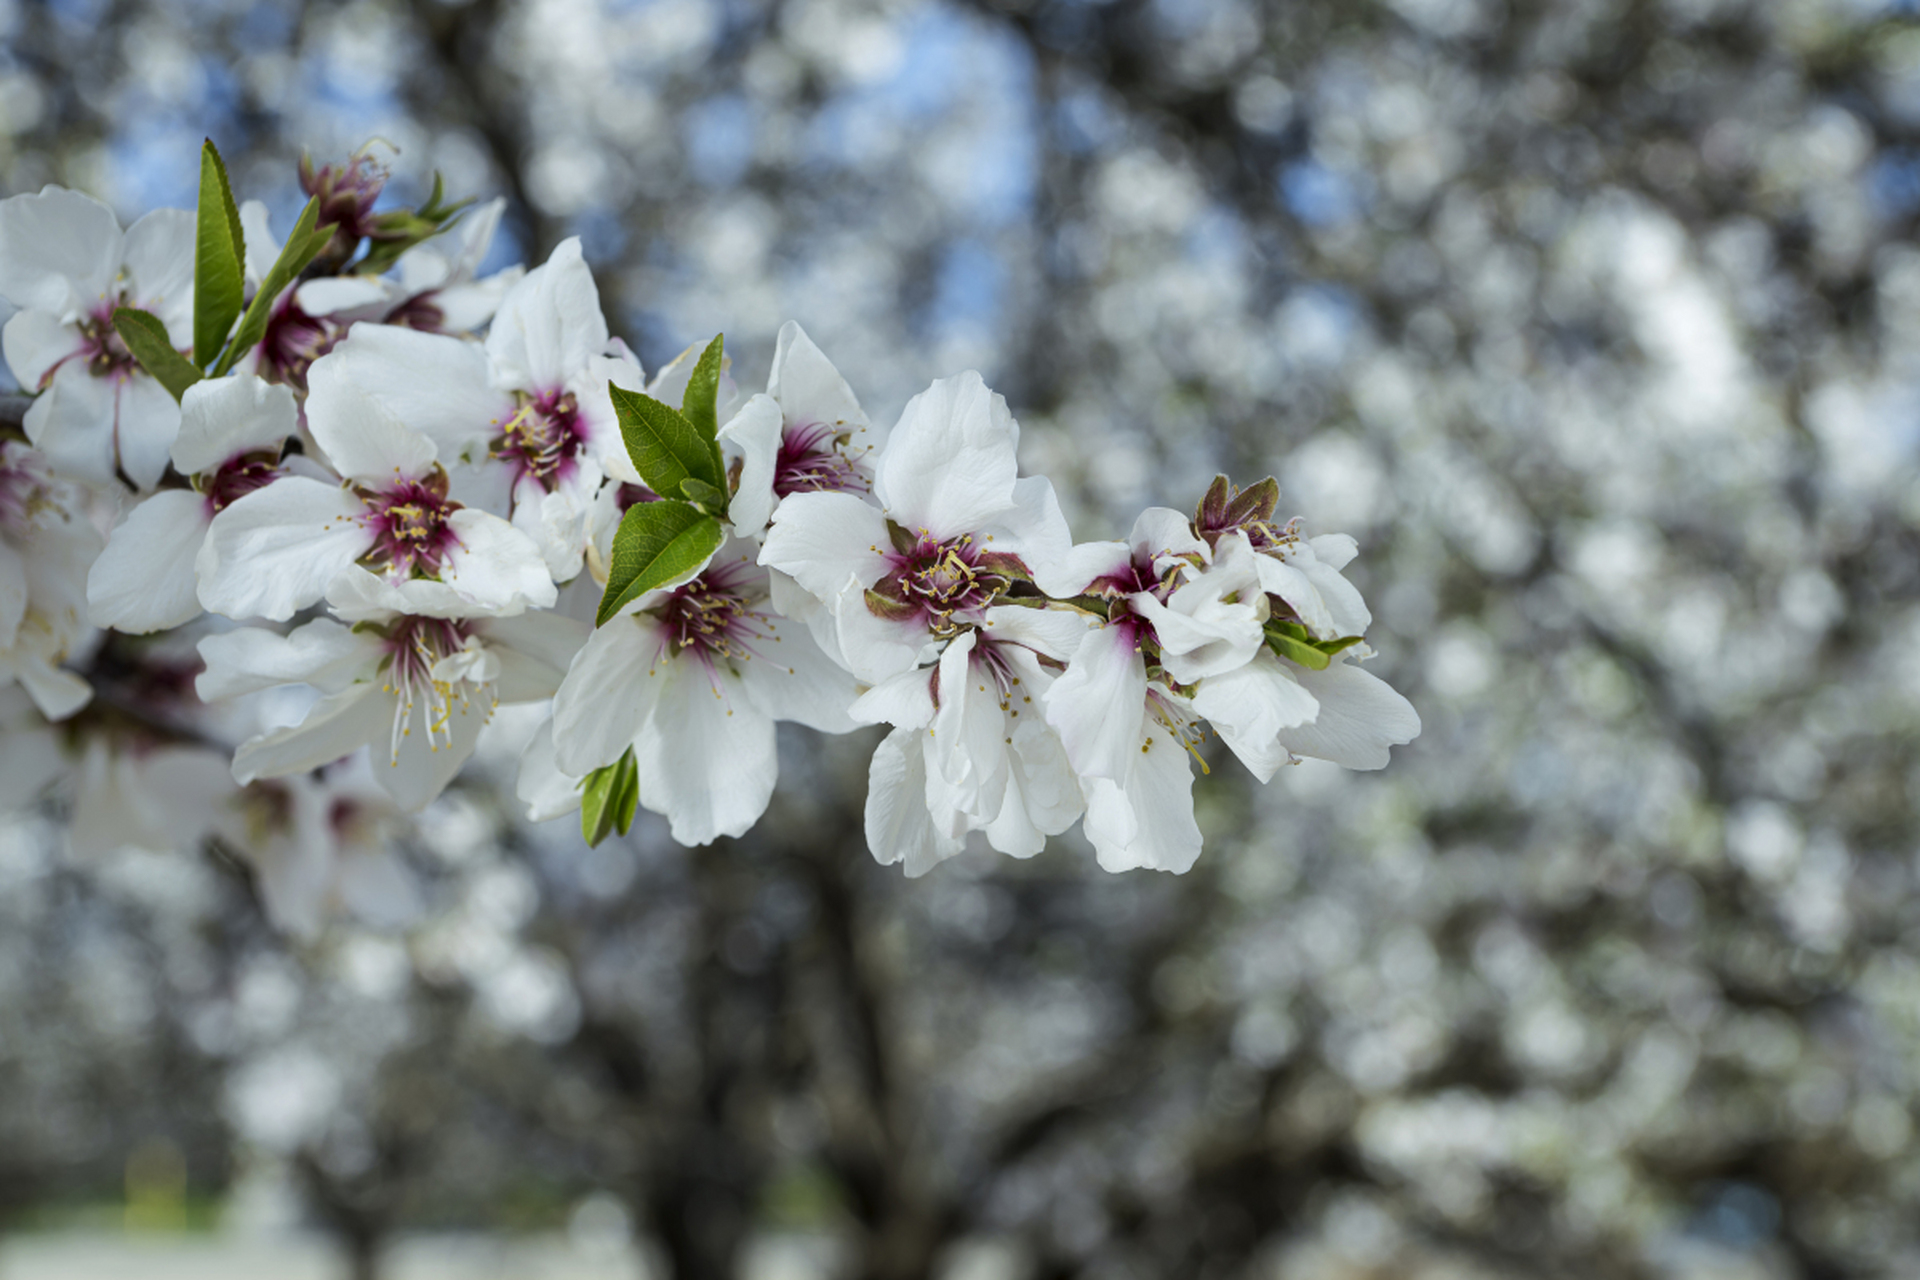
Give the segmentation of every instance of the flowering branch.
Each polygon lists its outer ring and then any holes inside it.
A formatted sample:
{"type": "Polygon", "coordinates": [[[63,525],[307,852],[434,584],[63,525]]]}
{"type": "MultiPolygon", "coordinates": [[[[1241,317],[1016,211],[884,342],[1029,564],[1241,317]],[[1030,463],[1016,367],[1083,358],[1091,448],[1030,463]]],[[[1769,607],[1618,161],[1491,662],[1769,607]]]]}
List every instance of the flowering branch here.
{"type": "Polygon", "coordinates": [[[342,166],[301,164],[309,203],[283,242],[257,203],[236,201],[212,142],[203,151],[199,213],[159,210],[123,231],[104,205],[60,187],[0,202],[0,290],[19,310],[5,331],[12,372],[33,394],[0,401],[23,433],[1,460],[0,661],[46,723],[73,718],[92,690],[64,661],[97,627],[195,646],[204,666],[182,713],[290,684],[318,695],[300,724],[245,729],[220,804],[241,849],[310,836],[300,815],[336,801],[365,812],[368,778],[389,811],[418,812],[459,774],[500,704],[552,704],[525,751],[515,790],[535,821],[577,811],[590,842],[627,829],[644,807],[692,846],[743,833],[763,814],[776,784],[775,723],[792,720],[829,734],[887,725],[870,767],[864,831],[875,857],[917,876],[960,850],[973,831],[999,852],[1028,857],[1079,820],[1105,868],[1187,871],[1202,850],[1190,796],[1203,742],[1215,735],[1262,781],[1304,755],[1371,770],[1420,731],[1412,707],[1364,668],[1371,613],[1341,572],[1358,552],[1352,539],[1278,520],[1278,485],[1216,479],[1192,514],[1149,508],[1124,541],[1074,543],[1048,479],[1019,475],[1015,417],[976,372],[935,381],[884,432],[869,420],[850,384],[797,324],[782,328],[764,393],[737,386],[720,336],[648,376],[607,326],[577,239],[563,242],[541,266],[478,277],[503,202],[472,209],[434,192],[417,210],[380,208],[387,171],[365,148],[342,166]],[[209,627],[204,613],[256,625],[209,627]],[[120,511],[104,541],[94,523],[120,511]]]}

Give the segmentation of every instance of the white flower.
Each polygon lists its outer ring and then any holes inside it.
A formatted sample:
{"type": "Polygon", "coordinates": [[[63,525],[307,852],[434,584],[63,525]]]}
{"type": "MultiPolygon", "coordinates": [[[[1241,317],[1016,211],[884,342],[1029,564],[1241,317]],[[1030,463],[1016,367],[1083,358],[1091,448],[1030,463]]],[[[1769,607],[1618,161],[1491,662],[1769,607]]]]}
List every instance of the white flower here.
{"type": "Polygon", "coordinates": [[[365,757],[315,773],[251,782],[213,810],[212,832],[253,867],[267,913],[275,927],[306,941],[318,935],[328,917],[342,907],[369,924],[388,926],[403,923],[419,910],[418,889],[391,850],[389,837],[397,811],[391,799],[376,787],[365,757]]]}
{"type": "Polygon", "coordinates": [[[879,443],[849,385],[796,322],[789,321],[780,329],[766,393],[754,396],[719,430],[719,440],[738,449],[742,459],[739,481],[729,506],[729,520],[742,532],[759,533],[783,498],[795,493],[820,492],[871,493],[873,485],[871,456],[879,443]]]}
{"type": "Polygon", "coordinates": [[[802,627],[784,625],[767,608],[767,574],[753,563],[754,544],[737,538],[727,543],[701,574],[678,588],[647,593],[595,631],[575,660],[555,700],[552,736],[557,769],[576,779],[617,761],[631,747],[638,767],[640,805],[668,817],[674,839],[689,846],[744,833],[764,813],[777,777],[774,722],[789,719],[829,733],[849,731],[853,681],[822,654],[802,627]]]}
{"type": "Polygon", "coordinates": [[[215,812],[236,790],[223,755],[202,747],[109,741],[102,736],[88,739],[76,776],[68,843],[74,854],[81,858],[100,857],[128,847],[160,852],[192,849],[213,830],[215,812]]]}
{"type": "Polygon", "coordinates": [[[110,482],[122,475],[144,490],[159,482],[181,416],[170,393],[137,365],[111,324],[114,310],[124,305],[149,311],[162,320],[175,347],[190,347],[194,272],[194,214],[179,210],[157,210],[123,232],[110,208],[86,195],[50,185],[39,193],[0,200],[0,293],[20,308],[3,331],[5,357],[21,387],[40,393],[25,417],[25,432],[59,470],[90,481],[110,482]]]}
{"type": "Polygon", "coordinates": [[[394,584],[360,569],[338,575],[327,595],[330,608],[352,626],[324,617],[284,635],[247,627],[201,640],[199,650],[208,667],[195,684],[201,699],[212,701],[291,683],[307,683],[323,695],[299,725],[267,732],[244,742],[235,755],[232,774],[240,782],[307,772],[369,745],[377,746],[375,778],[404,811],[418,811],[440,793],[472,752],[479,732],[498,702],[536,701],[552,695],[583,636],[582,624],[549,612],[509,617],[426,616],[411,610],[421,582],[394,584]]]}
{"type": "Polygon", "coordinates": [[[986,609],[1018,579],[1029,578],[1057,595],[1071,541],[1051,485],[1045,478],[1019,478],[1017,468],[1018,428],[1004,401],[973,372],[938,381],[911,401],[875,461],[875,508],[849,492],[796,492],[779,504],[760,562],[786,574],[823,606],[815,627],[828,651],[864,681],[880,682],[929,660],[940,643],[982,620],[986,609]]]}
{"type": "Polygon", "coordinates": [[[946,646],[936,667],[914,668],[867,691],[851,709],[854,720],[896,725],[871,763],[865,823],[871,851],[882,864],[904,862],[907,875],[916,877],[960,850],[965,832],[982,829],[993,848],[1020,858],[1039,853],[1047,837],[1065,831],[1081,813],[1081,792],[1058,737],[1044,720],[1042,700],[1057,671],[1087,632],[1086,616],[1071,610],[1002,606],[987,609],[980,628],[965,630],[946,646]]]}
{"type": "Polygon", "coordinates": [[[86,581],[90,621],[96,626],[138,634],[179,626],[201,614],[194,563],[215,515],[243,495],[265,486],[281,475],[280,458],[284,441],[297,433],[297,412],[290,389],[243,374],[193,384],[182,399],[182,427],[170,451],[176,471],[192,479],[192,489],[161,489],[133,507],[114,529],[86,581]]]}
{"type": "MultiPolygon", "coordinates": [[[[232,617],[262,616],[283,621],[327,592],[335,578],[360,561],[395,583],[408,583],[412,611],[450,617],[480,612],[505,613],[552,605],[557,593],[539,549],[530,538],[497,516],[451,501],[434,439],[406,422],[355,378],[361,367],[350,351],[366,332],[381,332],[363,327],[311,369],[307,417],[313,437],[335,469],[350,481],[345,487],[293,474],[243,496],[215,515],[196,563],[201,603],[208,609],[232,617]]],[[[460,394],[460,388],[435,380],[419,384],[409,406],[460,394]]]]}
{"type": "Polygon", "coordinates": [[[369,401],[434,441],[441,460],[472,465],[453,474],[454,491],[470,504],[502,512],[539,547],[553,579],[564,582],[578,574],[590,535],[591,506],[607,472],[636,482],[607,389],[611,377],[637,386],[642,373],[636,363],[613,355],[593,280],[574,238],[558,246],[546,265],[526,274],[505,293],[484,348],[459,338],[388,324],[359,324],[325,357],[333,377],[349,382],[369,401]]]}
{"type": "Polygon", "coordinates": [[[42,454],[16,441],[0,444],[0,686],[18,682],[48,719],[59,720],[75,714],[92,697],[87,681],[59,666],[81,634],[87,571],[103,545],[99,533],[85,513],[79,488],[53,477],[42,454]]]}

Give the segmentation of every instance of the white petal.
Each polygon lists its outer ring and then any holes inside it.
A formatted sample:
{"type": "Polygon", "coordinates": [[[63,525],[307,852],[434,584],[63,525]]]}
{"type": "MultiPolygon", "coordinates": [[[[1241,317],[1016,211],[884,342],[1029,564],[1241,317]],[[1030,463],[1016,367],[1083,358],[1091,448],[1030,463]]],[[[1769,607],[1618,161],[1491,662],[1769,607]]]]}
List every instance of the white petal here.
{"type": "Polygon", "coordinates": [[[1333,620],[1333,616],[1310,578],[1301,568],[1273,555],[1261,555],[1257,562],[1259,579],[1262,590],[1283,600],[1313,636],[1322,639],[1336,639],[1340,634],[1333,620]]]}
{"type": "Polygon", "coordinates": [[[92,690],[87,681],[76,674],[56,666],[38,654],[16,652],[14,656],[16,677],[38,710],[50,721],[64,720],[76,713],[91,700],[92,690]]]}
{"type": "Polygon", "coordinates": [[[1198,554],[1204,561],[1213,558],[1207,543],[1193,533],[1190,521],[1184,513],[1166,508],[1147,508],[1136,520],[1128,537],[1132,550],[1159,566],[1164,560],[1198,554]]]}
{"type": "Polygon", "coordinates": [[[956,806],[979,826],[991,821],[1002,807],[1010,768],[1007,747],[1010,743],[1006,713],[991,679],[972,664],[975,633],[969,631],[956,638],[941,655],[938,704],[926,750],[930,765],[953,790],[956,806]]]}
{"type": "Polygon", "coordinates": [[[1131,563],[1131,549],[1127,543],[1115,541],[1100,541],[1073,545],[1056,572],[1055,590],[1049,592],[1059,598],[1069,598],[1082,594],[1097,580],[1109,576],[1130,575],[1131,563]]]}
{"type": "Polygon", "coordinates": [[[1017,426],[1003,399],[988,389],[978,372],[969,371],[958,376],[939,380],[909,401],[877,462],[875,492],[888,516],[911,530],[925,529],[941,540],[982,529],[1015,507],[1017,426]]]}
{"type": "Polygon", "coordinates": [[[841,592],[831,600],[837,659],[861,681],[875,685],[920,664],[926,657],[929,635],[920,625],[879,617],[868,608],[862,586],[850,575],[841,592]]]}
{"type": "Polygon", "coordinates": [[[997,644],[1017,644],[1060,662],[1069,661],[1087,635],[1102,625],[1098,619],[1082,611],[1062,606],[1031,607],[1019,606],[993,606],[984,611],[985,637],[997,644]]]}
{"type": "Polygon", "coordinates": [[[683,658],[663,668],[664,685],[654,714],[648,717],[634,743],[641,805],[668,818],[673,839],[685,846],[704,845],[719,837],[743,835],[765,811],[778,776],[774,725],[723,674],[718,695],[703,669],[683,658]]]}
{"type": "Polygon", "coordinates": [[[305,405],[309,430],[336,472],[372,486],[387,487],[399,478],[416,479],[427,474],[435,463],[437,451],[433,438],[409,426],[354,378],[358,360],[337,361],[338,348],[317,360],[308,372],[309,396],[305,405]]]}
{"type": "Polygon", "coordinates": [[[496,679],[497,695],[502,704],[532,701],[553,697],[568,672],[571,663],[590,638],[592,629],[586,624],[556,613],[530,612],[513,617],[481,619],[474,626],[501,665],[496,679]]]}
{"type": "Polygon", "coordinates": [[[1294,677],[1291,664],[1284,664],[1264,649],[1242,668],[1202,680],[1192,699],[1193,710],[1210,721],[1233,751],[1263,784],[1289,759],[1287,749],[1278,741],[1281,731],[1312,723],[1319,711],[1319,703],[1294,677]]]}
{"type": "Polygon", "coordinates": [[[203,701],[219,700],[289,684],[304,683],[328,693],[340,691],[357,678],[371,681],[384,657],[384,643],[378,636],[355,631],[330,619],[320,617],[283,636],[264,628],[244,627],[202,638],[197,647],[206,667],[196,680],[196,692],[203,701]]]}
{"type": "Polygon", "coordinates": [[[851,718],[862,724],[886,723],[896,727],[922,729],[930,727],[935,711],[933,686],[938,677],[938,668],[918,667],[902,673],[869,689],[856,700],[850,709],[851,718]]]}
{"type": "Polygon", "coordinates": [[[779,331],[767,392],[780,405],[786,421],[795,424],[824,424],[853,435],[852,446],[857,453],[864,447],[869,422],[849,384],[795,321],[787,321],[779,331]]]}
{"type": "Polygon", "coordinates": [[[643,482],[628,453],[608,391],[609,385],[617,385],[626,390],[639,390],[644,384],[644,375],[636,360],[596,355],[581,373],[567,384],[575,396],[579,423],[583,428],[590,453],[608,476],[624,483],[639,485],[643,482]]]}
{"type": "Polygon", "coordinates": [[[203,380],[189,387],[182,398],[180,429],[171,449],[172,464],[184,475],[211,472],[235,458],[248,453],[278,451],[282,441],[297,433],[297,412],[290,387],[267,383],[247,373],[223,378],[203,380]]]}
{"type": "Polygon", "coordinates": [[[779,504],[759,558],[759,564],[784,572],[822,602],[831,602],[852,576],[866,587],[879,579],[886,570],[891,546],[884,515],[857,497],[846,493],[800,493],[779,504]]]}
{"type": "Polygon", "coordinates": [[[245,267],[249,283],[257,286],[266,276],[279,255],[282,245],[271,233],[269,211],[262,201],[248,200],[240,203],[239,210],[245,249],[245,267]]]}
{"type": "Polygon", "coordinates": [[[1334,634],[1323,638],[1363,635],[1371,623],[1371,615],[1360,593],[1331,565],[1321,561],[1315,553],[1309,552],[1296,561],[1323,600],[1329,613],[1334,634]]]}
{"type": "Polygon", "coordinates": [[[179,626],[201,613],[194,563],[212,517],[205,496],[188,490],[159,491],[134,507],[113,531],[105,549],[90,570],[87,582],[89,621],[95,626],[139,634],[179,626]]]}
{"type": "Polygon", "coordinates": [[[63,361],[80,356],[87,344],[77,328],[62,322],[54,313],[35,310],[20,310],[8,320],[0,337],[7,363],[17,383],[29,392],[38,389],[63,361]]]}
{"type": "Polygon", "coordinates": [[[1083,794],[1057,736],[1036,717],[1023,720],[1013,732],[1012,768],[1002,811],[985,829],[989,843],[998,851],[1018,857],[1031,857],[1043,849],[1046,837],[1066,831],[1084,810],[1083,794]]]}
{"type": "Polygon", "coordinates": [[[1357,542],[1352,536],[1344,534],[1325,534],[1308,539],[1316,558],[1336,571],[1343,570],[1358,554],[1357,542]]]}
{"type": "Polygon", "coordinates": [[[1389,746],[1411,742],[1421,732],[1420,718],[1410,702],[1383,681],[1349,662],[1336,659],[1325,671],[1297,670],[1294,677],[1320,702],[1319,713],[1314,723],[1282,732],[1280,742],[1296,754],[1327,759],[1351,769],[1367,770],[1383,768],[1390,762],[1389,746]]]}
{"type": "Polygon", "coordinates": [[[1042,477],[1026,477],[1015,481],[1012,508],[979,527],[987,549],[1019,556],[1043,591],[1058,598],[1071,594],[1078,585],[1072,581],[1077,566],[1072,557],[1072,539],[1050,481],[1042,477]]]}
{"type": "Polygon", "coordinates": [[[81,193],[50,185],[37,194],[19,195],[0,202],[0,294],[22,309],[42,310],[62,317],[105,301],[121,264],[123,238],[115,215],[104,203],[81,193]]]}
{"type": "Polygon", "coordinates": [[[490,327],[486,347],[499,387],[535,391],[556,388],[607,347],[609,335],[592,275],[583,260],[578,237],[570,237],[554,249],[546,264],[530,272],[506,293],[490,327]]]}
{"type": "Polygon", "coordinates": [[[747,694],[767,717],[797,722],[824,733],[846,733],[858,727],[848,713],[856,692],[855,679],[820,649],[803,623],[773,623],[775,637],[756,644],[757,654],[740,665],[741,682],[747,694]]]}
{"type": "MultiPolygon", "coordinates": [[[[182,209],[158,209],[144,215],[127,229],[122,261],[131,286],[129,291],[133,304],[156,315],[167,326],[170,338],[179,348],[192,346],[193,294],[195,275],[196,214],[182,209]]],[[[214,353],[208,351],[198,362],[209,363],[214,353]]]]}
{"type": "Polygon", "coordinates": [[[664,640],[659,623],[646,615],[623,615],[596,629],[576,657],[555,696],[554,735],[559,767],[578,778],[618,760],[632,743],[657,704],[672,659],[661,658],[664,640]]]}
{"type": "Polygon", "coordinates": [[[1110,873],[1141,868],[1183,873],[1191,868],[1201,851],[1202,837],[1194,817],[1191,797],[1193,778],[1189,753],[1161,726],[1155,724],[1143,749],[1136,748],[1135,762],[1122,791],[1103,779],[1089,783],[1086,834],[1095,847],[1100,865],[1110,873]]]}
{"type": "MultiPolygon", "coordinates": [[[[574,473],[549,493],[535,476],[524,476],[516,487],[511,523],[537,545],[552,581],[569,582],[581,572],[585,549],[591,539],[593,504],[601,487],[602,473],[592,458],[579,459],[574,473]]],[[[497,472],[503,468],[487,468],[497,472]]]]}
{"type": "Polygon", "coordinates": [[[515,412],[513,396],[491,386],[486,352],[478,345],[459,338],[389,325],[360,323],[352,326],[345,340],[331,350],[322,362],[329,367],[328,379],[349,379],[361,394],[376,403],[394,419],[432,439],[441,459],[453,459],[470,449],[483,450],[515,412]]]}
{"type": "Polygon", "coordinates": [[[927,740],[926,730],[901,728],[893,731],[876,750],[870,764],[868,793],[863,824],[870,850],[881,866],[904,862],[908,877],[923,875],[934,866],[961,851],[963,843],[936,828],[926,805],[926,771],[922,744],[927,740]]]}
{"type": "Polygon", "coordinates": [[[261,616],[281,622],[322,597],[333,579],[369,550],[374,539],[361,520],[366,508],[350,491],[306,477],[284,477],[233,502],[214,517],[197,562],[200,602],[210,611],[234,618],[261,616]]]}
{"type": "Polygon", "coordinates": [[[70,361],[57,367],[46,389],[31,404],[22,422],[29,441],[42,450],[55,470],[70,476],[103,484],[116,481],[115,422],[118,408],[117,381],[94,377],[82,361],[70,361]]]}
{"type": "Polygon", "coordinates": [[[582,780],[561,770],[555,757],[552,722],[548,721],[539,727],[523,752],[517,776],[515,795],[526,805],[529,821],[544,822],[578,810],[582,802],[582,780]]]}
{"type": "Polygon", "coordinates": [[[154,379],[143,374],[134,374],[118,386],[117,435],[120,468],[143,490],[150,490],[158,484],[168,465],[170,450],[177,436],[181,421],[181,408],[169,392],[154,379]]]}
{"type": "Polygon", "coordinates": [[[463,508],[453,513],[446,523],[459,542],[445,557],[440,579],[463,597],[484,608],[502,612],[527,607],[550,608],[558,593],[541,551],[531,538],[504,520],[487,512],[463,508]]]}
{"type": "Polygon", "coordinates": [[[312,317],[359,318],[364,323],[385,314],[387,306],[393,301],[395,292],[390,282],[376,277],[345,276],[313,278],[298,285],[295,294],[296,305],[312,317]]]}
{"type": "Polygon", "coordinates": [[[236,752],[233,764],[234,779],[244,784],[258,778],[302,773],[337,760],[375,741],[384,743],[389,734],[394,707],[392,696],[382,694],[380,685],[364,681],[322,698],[299,725],[274,730],[246,741],[236,752]]]}
{"type": "Polygon", "coordinates": [[[1146,712],[1147,680],[1144,663],[1128,628],[1108,626],[1095,631],[1083,640],[1066,671],[1045,693],[1046,721],[1059,733],[1075,769],[1083,775],[1113,779],[1124,778],[1141,741],[1146,712]]]}
{"type": "Polygon", "coordinates": [[[732,445],[743,459],[738,486],[729,505],[728,518],[736,529],[751,534],[764,529],[778,499],[773,490],[776,464],[784,427],[780,404],[767,395],[756,395],[719,430],[718,438],[723,445],[732,445]]]}

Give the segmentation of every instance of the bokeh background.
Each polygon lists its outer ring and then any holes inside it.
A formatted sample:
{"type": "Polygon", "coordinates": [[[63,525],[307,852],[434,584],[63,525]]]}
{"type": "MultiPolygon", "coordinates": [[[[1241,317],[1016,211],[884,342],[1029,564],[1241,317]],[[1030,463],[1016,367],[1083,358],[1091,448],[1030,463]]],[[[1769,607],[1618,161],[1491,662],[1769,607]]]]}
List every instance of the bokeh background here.
{"type": "Polygon", "coordinates": [[[191,202],[203,134],[284,227],[300,204],[294,162],[389,139],[400,201],[441,170],[454,191],[509,199],[498,265],[582,236],[612,323],[650,367],[723,329],[742,384],[759,385],[781,321],[799,319],[883,421],[932,377],[977,366],[1021,418],[1025,469],[1054,479],[1079,538],[1118,537],[1141,505],[1191,506],[1215,472],[1280,478],[1283,512],[1359,537],[1379,672],[1415,701],[1426,731],[1380,775],[1306,763],[1257,789],[1224,754],[1197,790],[1209,847],[1191,875],[1104,875],[1075,835],[1025,864],[974,851],[917,883],[873,865],[858,834],[869,737],[784,739],[781,793],[751,837],[687,852],[654,819],[590,852],[570,821],[533,829],[511,812],[512,729],[394,846],[408,875],[403,912],[345,915],[309,944],[268,929],[245,868],[204,849],[71,856],[58,800],[0,823],[0,1271],[54,1275],[48,1233],[247,1239],[256,1259],[324,1241],[323,1275],[560,1275],[503,1250],[544,1232],[593,1275],[1343,1279],[1908,1277],[1920,1274],[1920,896],[1920,593],[1920,29],[1911,6],[1864,0],[425,0],[342,3],[0,0],[0,194],[63,182],[137,213],[191,202]],[[423,1238],[468,1240],[468,1253],[422,1262],[423,1238]]]}

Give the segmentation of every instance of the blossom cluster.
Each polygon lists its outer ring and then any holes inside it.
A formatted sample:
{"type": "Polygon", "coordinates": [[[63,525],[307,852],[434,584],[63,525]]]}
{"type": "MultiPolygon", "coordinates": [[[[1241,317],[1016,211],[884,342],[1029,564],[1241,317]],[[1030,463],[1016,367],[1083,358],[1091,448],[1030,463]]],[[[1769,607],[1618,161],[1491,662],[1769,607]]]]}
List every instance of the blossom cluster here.
{"type": "Polygon", "coordinates": [[[32,706],[0,709],[22,741],[42,758],[86,736],[20,738],[53,722],[87,727],[95,770],[124,775],[121,805],[169,837],[217,835],[263,868],[271,906],[296,927],[312,927],[313,904],[379,884],[380,822],[420,810],[450,785],[497,708],[514,702],[552,709],[525,749],[516,786],[536,821],[579,811],[592,840],[660,813],[689,846],[743,833],[766,811],[777,777],[775,725],[793,721],[826,733],[887,726],[870,764],[865,835],[880,861],[919,875],[960,849],[977,830],[988,846],[1024,858],[1078,821],[1106,869],[1187,870],[1202,837],[1193,813],[1192,784],[1210,732],[1264,783],[1281,765],[1317,756],[1357,770],[1420,731],[1413,708],[1362,666],[1371,615],[1342,572],[1358,549],[1345,535],[1311,535],[1278,517],[1272,480],[1237,490],[1223,476],[1191,514],[1155,507],[1140,515],[1126,540],[1075,544],[1049,480],[1018,474],[1019,425],[977,372],[936,380],[884,431],[815,341],[791,321],[780,332],[765,392],[747,393],[731,375],[721,339],[692,348],[651,375],[610,331],[577,239],[533,268],[481,275],[502,204],[375,211],[387,172],[370,154],[300,176],[312,200],[283,244],[262,205],[235,202],[209,143],[198,211],[159,210],[122,229],[109,208],[84,194],[54,187],[0,202],[0,292],[17,309],[3,331],[7,365],[31,397],[17,438],[0,445],[0,677],[32,706]],[[240,738],[229,760],[216,734],[170,734],[168,719],[103,675],[112,634],[198,639],[193,690],[204,703],[241,709],[209,721],[240,738]],[[295,707],[298,719],[261,727],[259,709],[295,707]]]}

